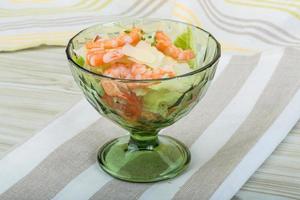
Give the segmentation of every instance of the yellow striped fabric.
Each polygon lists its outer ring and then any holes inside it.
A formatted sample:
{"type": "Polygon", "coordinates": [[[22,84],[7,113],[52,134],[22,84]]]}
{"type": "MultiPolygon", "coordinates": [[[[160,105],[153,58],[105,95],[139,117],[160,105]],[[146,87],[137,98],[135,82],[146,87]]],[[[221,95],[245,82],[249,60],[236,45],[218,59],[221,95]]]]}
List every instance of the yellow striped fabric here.
{"type": "Polygon", "coordinates": [[[43,45],[55,45],[64,46],[72,35],[84,28],[97,23],[125,16],[170,18],[187,22],[203,28],[213,33],[221,41],[222,45],[223,51],[237,52],[242,53],[253,53],[276,47],[284,47],[288,46],[295,47],[300,47],[300,15],[299,11],[300,5],[300,0],[292,0],[288,1],[282,0],[188,0],[130,0],[126,1],[120,0],[2,0],[0,3],[0,51],[11,51],[43,45]]]}

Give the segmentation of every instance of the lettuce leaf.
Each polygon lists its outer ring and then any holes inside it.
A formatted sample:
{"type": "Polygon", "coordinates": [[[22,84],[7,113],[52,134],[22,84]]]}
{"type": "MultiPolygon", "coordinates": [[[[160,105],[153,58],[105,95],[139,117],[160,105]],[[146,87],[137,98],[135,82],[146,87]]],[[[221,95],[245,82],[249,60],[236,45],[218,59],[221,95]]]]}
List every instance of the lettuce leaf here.
{"type": "Polygon", "coordinates": [[[175,39],[174,44],[175,46],[180,48],[184,50],[188,49],[192,49],[192,33],[190,28],[187,28],[186,32],[184,32],[175,39]]]}
{"type": "Polygon", "coordinates": [[[187,77],[175,79],[170,80],[166,81],[162,81],[161,83],[150,86],[151,89],[154,90],[158,91],[161,90],[163,91],[166,90],[174,92],[184,93],[186,91],[194,84],[196,76],[190,76],[188,77],[187,77]]]}
{"type": "Polygon", "coordinates": [[[75,56],[74,54],[73,58],[74,62],[78,64],[80,66],[84,66],[85,62],[84,58],[82,57],[84,56],[75,56]]]}
{"type": "MultiPolygon", "coordinates": [[[[194,45],[194,41],[192,32],[191,28],[188,27],[186,31],[181,34],[174,40],[174,44],[175,46],[180,48],[184,50],[189,49],[193,50],[193,51],[196,55],[196,51],[194,45]]],[[[195,58],[187,62],[189,63],[190,68],[195,68],[196,66],[196,60],[195,58]]]]}
{"type": "Polygon", "coordinates": [[[176,79],[169,80],[167,81],[163,81],[157,84],[153,85],[149,87],[150,91],[143,96],[144,102],[144,106],[146,110],[155,113],[159,114],[164,117],[167,116],[168,110],[168,109],[176,103],[181,98],[184,93],[190,89],[195,81],[193,76],[189,77],[181,78],[180,80],[176,79]]]}
{"type": "Polygon", "coordinates": [[[174,104],[182,94],[178,92],[172,92],[168,90],[164,89],[160,89],[162,90],[154,90],[150,91],[144,96],[144,100],[143,105],[145,110],[155,113],[159,114],[164,117],[166,117],[168,112],[168,108],[174,104]]]}

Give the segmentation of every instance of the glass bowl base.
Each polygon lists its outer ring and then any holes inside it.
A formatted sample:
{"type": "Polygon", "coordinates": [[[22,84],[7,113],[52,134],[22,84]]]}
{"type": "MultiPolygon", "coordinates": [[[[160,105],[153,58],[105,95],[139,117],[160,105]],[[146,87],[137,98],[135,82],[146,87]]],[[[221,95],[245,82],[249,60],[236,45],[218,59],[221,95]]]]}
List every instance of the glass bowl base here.
{"type": "Polygon", "coordinates": [[[177,140],[168,136],[159,135],[156,145],[149,145],[141,148],[131,142],[130,135],[127,136],[119,137],[107,143],[101,147],[98,153],[98,162],[101,168],[113,177],[126,181],[133,182],[154,182],[172,178],[178,175],[186,169],[190,161],[190,152],[186,146],[177,140]]]}

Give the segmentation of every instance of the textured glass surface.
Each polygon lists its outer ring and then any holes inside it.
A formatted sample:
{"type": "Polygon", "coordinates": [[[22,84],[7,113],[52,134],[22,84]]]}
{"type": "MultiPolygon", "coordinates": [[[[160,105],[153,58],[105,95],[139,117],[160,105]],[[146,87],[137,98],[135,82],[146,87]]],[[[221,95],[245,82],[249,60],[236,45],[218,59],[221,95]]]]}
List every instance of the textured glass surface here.
{"type": "Polygon", "coordinates": [[[179,142],[169,137],[163,136],[158,137],[158,132],[163,128],[172,124],[191,111],[191,110],[204,95],[214,75],[220,54],[220,47],[217,41],[208,33],[196,27],[184,23],[168,20],[144,19],[127,19],[121,21],[94,26],[84,30],[71,39],[66,50],[70,65],[72,74],[76,82],[83,92],[86,98],[99,113],[129,131],[130,136],[125,136],[114,140],[108,143],[101,148],[98,155],[99,164],[105,171],[117,178],[128,181],[139,182],[152,182],[174,177],[185,169],[190,159],[190,155],[187,148],[179,142]],[[90,40],[100,33],[110,36],[115,36],[125,29],[130,29],[133,25],[141,28],[146,32],[154,32],[158,30],[164,31],[174,39],[188,28],[192,31],[194,45],[196,56],[196,66],[192,72],[174,78],[170,78],[151,80],[125,80],[111,78],[101,75],[97,75],[95,70],[84,68],[76,62],[76,55],[73,50],[81,47],[86,41],[90,40]],[[123,94],[120,96],[113,96],[104,91],[103,86],[118,90],[123,94]]]}

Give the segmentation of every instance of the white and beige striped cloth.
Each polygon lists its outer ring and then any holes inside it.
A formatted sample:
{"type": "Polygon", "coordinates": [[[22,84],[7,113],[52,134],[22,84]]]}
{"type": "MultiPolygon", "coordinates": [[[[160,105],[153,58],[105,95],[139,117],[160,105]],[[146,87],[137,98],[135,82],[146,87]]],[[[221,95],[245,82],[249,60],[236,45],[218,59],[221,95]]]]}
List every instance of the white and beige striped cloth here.
{"type": "Polygon", "coordinates": [[[0,160],[0,200],[25,199],[35,200],[52,199],[64,200],[85,199],[118,199],[129,200],[134,199],[145,200],[160,199],[164,200],[173,199],[230,199],[280,143],[300,117],[300,42],[299,1],[267,0],[254,1],[246,0],[216,0],[166,1],[162,0],[128,1],[92,1],[8,0],[2,0],[0,4],[0,30],[0,51],[10,51],[44,44],[55,45],[64,45],[69,37],[82,28],[98,22],[117,18],[121,15],[164,17],[187,21],[203,27],[213,33],[223,43],[223,52],[217,72],[211,87],[203,99],[188,116],[162,132],[166,134],[170,134],[188,145],[192,154],[192,161],[186,172],[177,178],[168,181],[150,184],[137,184],[124,182],[114,179],[99,169],[96,163],[96,154],[98,147],[113,138],[126,133],[98,114],[86,101],[82,100],[27,141],[16,148],[0,160]],[[34,9],[29,3],[35,2],[34,9]]]}
{"type": "Polygon", "coordinates": [[[51,45],[65,45],[70,37],[80,30],[94,24],[124,16],[148,17],[171,18],[191,23],[200,26],[213,33],[221,42],[224,50],[243,53],[248,52],[252,53],[276,47],[300,47],[300,4],[299,0],[130,0],[126,1],[120,0],[0,0],[0,51],[10,51],[37,46],[42,44],[51,45]]]}

